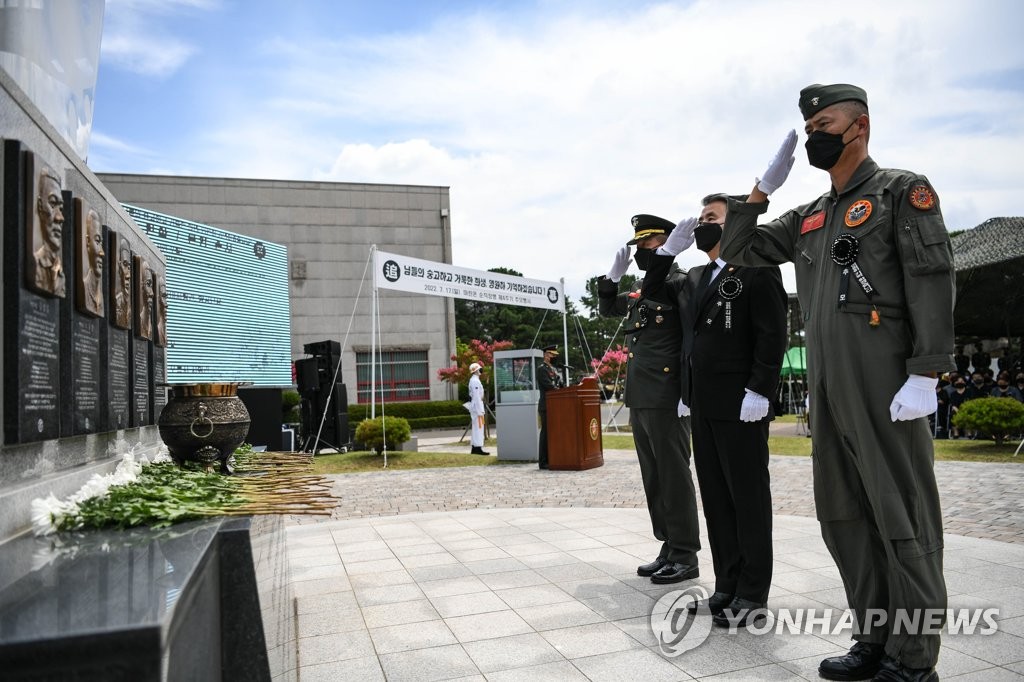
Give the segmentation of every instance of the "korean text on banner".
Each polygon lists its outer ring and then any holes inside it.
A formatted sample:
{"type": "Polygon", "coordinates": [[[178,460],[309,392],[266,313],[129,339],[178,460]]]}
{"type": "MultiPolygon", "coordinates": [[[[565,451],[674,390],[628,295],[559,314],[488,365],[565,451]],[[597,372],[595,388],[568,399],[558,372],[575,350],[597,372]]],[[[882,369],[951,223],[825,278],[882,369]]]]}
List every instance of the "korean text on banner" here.
{"type": "Polygon", "coordinates": [[[549,309],[564,312],[564,297],[561,283],[533,279],[471,269],[384,252],[377,250],[374,259],[375,283],[378,288],[503,304],[549,309]]]}

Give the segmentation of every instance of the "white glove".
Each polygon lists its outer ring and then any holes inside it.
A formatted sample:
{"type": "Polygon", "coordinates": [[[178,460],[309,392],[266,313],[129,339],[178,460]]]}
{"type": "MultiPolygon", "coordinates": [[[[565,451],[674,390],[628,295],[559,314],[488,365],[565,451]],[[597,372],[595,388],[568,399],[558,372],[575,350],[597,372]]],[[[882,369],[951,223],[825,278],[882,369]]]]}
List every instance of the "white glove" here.
{"type": "Polygon", "coordinates": [[[905,383],[896,393],[890,406],[890,415],[893,422],[911,420],[927,416],[936,412],[938,406],[935,390],[939,379],[920,375],[910,375],[905,383]]]}
{"type": "Polygon", "coordinates": [[[623,246],[617,252],[611,268],[607,274],[607,278],[613,282],[618,283],[629,267],[630,260],[630,250],[629,246],[623,246]]]}
{"type": "Polygon", "coordinates": [[[681,220],[667,238],[666,242],[657,248],[656,253],[662,255],[675,256],[689,248],[695,241],[694,230],[698,222],[697,218],[692,217],[681,220]]]}
{"type": "Polygon", "coordinates": [[[756,179],[758,189],[768,195],[772,194],[786,181],[795,161],[794,151],[797,143],[797,135],[795,130],[791,129],[762,177],[756,179]]]}
{"type": "Polygon", "coordinates": [[[677,416],[681,418],[682,417],[690,415],[690,409],[680,398],[677,408],[677,416]]]}
{"type": "Polygon", "coordinates": [[[767,416],[769,409],[769,402],[767,398],[748,389],[745,389],[745,395],[742,402],[740,412],[740,420],[746,422],[756,422],[762,420],[767,416]]]}

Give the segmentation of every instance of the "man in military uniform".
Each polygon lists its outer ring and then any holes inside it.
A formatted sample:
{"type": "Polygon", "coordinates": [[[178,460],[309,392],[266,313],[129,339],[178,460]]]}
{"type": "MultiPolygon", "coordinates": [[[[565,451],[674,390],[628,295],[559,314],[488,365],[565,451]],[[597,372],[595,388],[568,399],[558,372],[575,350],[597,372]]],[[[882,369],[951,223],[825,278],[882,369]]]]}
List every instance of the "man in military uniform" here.
{"type": "Polygon", "coordinates": [[[538,461],[540,469],[548,469],[547,419],[546,408],[546,393],[551,390],[564,387],[561,375],[552,365],[553,360],[559,355],[556,344],[543,347],[544,355],[542,364],[537,367],[537,383],[540,393],[538,408],[541,425],[539,438],[538,461]]]}
{"type": "Polygon", "coordinates": [[[490,454],[483,450],[484,440],[485,407],[484,402],[484,391],[480,376],[483,367],[480,363],[474,362],[469,365],[470,378],[468,382],[469,402],[469,410],[471,417],[471,454],[484,455],[490,454]]]}
{"type": "Polygon", "coordinates": [[[695,229],[696,246],[708,254],[710,263],[688,271],[684,313],[684,370],[690,379],[683,384],[684,400],[690,407],[695,462],[715,571],[715,592],[706,602],[716,625],[741,627],[766,606],[773,570],[771,499],[768,444],[769,424],[774,416],[770,401],[776,394],[787,343],[787,297],[778,267],[744,268],[725,261],[719,255],[721,236],[729,229],[726,217],[728,196],[720,194],[705,197],[699,223],[695,229]]]}
{"type": "Polygon", "coordinates": [[[784,182],[794,161],[796,134],[792,130],[746,202],[729,200],[729,228],[723,236],[722,253],[727,260],[749,266],[794,262],[801,305],[805,312],[812,421],[814,493],[823,537],[843,577],[848,601],[858,621],[857,642],[846,656],[824,659],[818,670],[827,679],[935,680],[940,635],[892,628],[896,612],[925,619],[924,609],[945,611],[947,602],[942,570],[942,523],[927,416],[936,410],[937,374],[952,370],[954,279],[951,248],[935,192],[926,177],[903,170],[880,169],[868,154],[869,120],[866,93],[855,85],[811,85],[800,92],[799,105],[804,118],[809,163],[830,173],[831,191],[758,227],[755,218],[767,210],[767,196],[784,182]],[[878,626],[865,618],[868,609],[879,609],[889,614],[886,623],[878,626]]]}
{"type": "Polygon", "coordinates": [[[700,548],[695,492],[689,468],[690,450],[689,418],[683,415],[687,409],[681,400],[682,328],[678,301],[685,283],[685,274],[672,262],[675,255],[692,244],[695,219],[684,221],[677,230],[673,222],[644,213],[633,217],[634,238],[620,249],[608,274],[598,279],[599,311],[602,316],[619,317],[625,315],[626,339],[628,349],[624,401],[630,412],[630,421],[655,538],[664,542],[654,562],[637,567],[637,573],[661,585],[699,577],[697,553],[700,548]],[[636,263],[647,274],[627,292],[619,293],[618,283],[630,263],[629,245],[636,245],[636,263]]]}

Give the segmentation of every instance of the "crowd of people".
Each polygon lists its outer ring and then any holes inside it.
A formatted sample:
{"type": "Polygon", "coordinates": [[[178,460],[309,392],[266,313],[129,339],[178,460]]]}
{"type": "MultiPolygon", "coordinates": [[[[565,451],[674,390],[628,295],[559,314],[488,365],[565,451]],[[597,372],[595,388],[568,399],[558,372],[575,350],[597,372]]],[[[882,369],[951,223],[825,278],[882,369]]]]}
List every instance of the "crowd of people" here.
{"type": "Polygon", "coordinates": [[[976,438],[978,434],[970,431],[960,431],[952,420],[966,402],[983,397],[1008,398],[1024,403],[1024,365],[1021,356],[1006,354],[996,360],[997,369],[992,368],[992,359],[988,353],[977,351],[968,356],[962,346],[958,346],[954,358],[958,370],[942,375],[936,387],[937,409],[930,421],[935,437],[941,439],[976,438]]]}

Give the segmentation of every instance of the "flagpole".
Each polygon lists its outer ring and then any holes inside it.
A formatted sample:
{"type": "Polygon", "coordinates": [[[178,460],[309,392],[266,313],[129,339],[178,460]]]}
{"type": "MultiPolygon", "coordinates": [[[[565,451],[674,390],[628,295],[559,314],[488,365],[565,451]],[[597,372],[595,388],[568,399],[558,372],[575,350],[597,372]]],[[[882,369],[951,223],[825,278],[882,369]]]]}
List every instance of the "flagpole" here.
{"type": "Polygon", "coordinates": [[[565,358],[563,362],[564,366],[564,382],[567,387],[569,384],[569,364],[568,345],[567,322],[567,309],[565,297],[565,287],[564,278],[560,278],[563,310],[563,347],[565,351],[565,358]]]}
{"type": "Polygon", "coordinates": [[[377,279],[376,245],[374,243],[371,247],[375,272],[374,271],[372,294],[371,307],[371,383],[369,396],[371,404],[371,420],[375,418],[375,397],[376,339],[377,307],[378,292],[377,279]]]}

